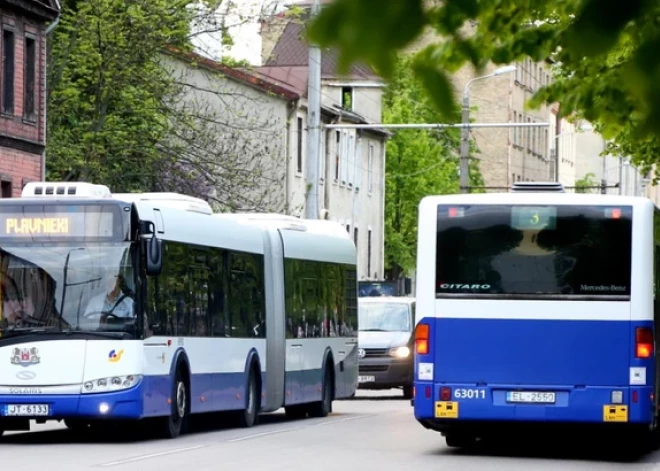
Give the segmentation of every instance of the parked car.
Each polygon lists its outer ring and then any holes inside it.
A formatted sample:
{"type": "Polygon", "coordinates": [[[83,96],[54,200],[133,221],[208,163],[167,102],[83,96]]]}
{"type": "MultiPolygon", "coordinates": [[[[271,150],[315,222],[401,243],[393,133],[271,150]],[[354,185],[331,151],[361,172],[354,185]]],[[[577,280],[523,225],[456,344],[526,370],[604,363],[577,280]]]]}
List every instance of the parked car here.
{"type": "Polygon", "coordinates": [[[404,397],[410,399],[413,395],[413,354],[415,307],[415,299],[411,297],[382,296],[358,298],[359,329],[358,340],[359,373],[358,380],[358,389],[381,389],[402,388],[404,397]]]}

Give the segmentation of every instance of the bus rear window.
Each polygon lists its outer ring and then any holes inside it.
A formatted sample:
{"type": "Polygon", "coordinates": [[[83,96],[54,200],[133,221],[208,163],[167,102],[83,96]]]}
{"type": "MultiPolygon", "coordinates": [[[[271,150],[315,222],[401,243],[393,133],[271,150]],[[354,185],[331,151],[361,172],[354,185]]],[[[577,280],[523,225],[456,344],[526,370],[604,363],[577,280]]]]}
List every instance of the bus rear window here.
{"type": "Polygon", "coordinates": [[[493,205],[449,206],[439,205],[438,210],[436,252],[436,292],[438,296],[463,294],[517,297],[554,296],[601,296],[610,297],[630,296],[632,222],[632,207],[578,206],[551,206],[493,205]]]}

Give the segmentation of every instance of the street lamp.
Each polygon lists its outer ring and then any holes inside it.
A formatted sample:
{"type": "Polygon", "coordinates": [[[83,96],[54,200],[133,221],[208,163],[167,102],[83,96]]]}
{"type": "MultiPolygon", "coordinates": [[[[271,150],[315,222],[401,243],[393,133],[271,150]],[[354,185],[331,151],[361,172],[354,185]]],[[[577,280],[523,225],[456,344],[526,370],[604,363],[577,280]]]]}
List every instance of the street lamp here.
{"type": "Polygon", "coordinates": [[[467,125],[469,124],[469,87],[475,81],[494,77],[513,72],[518,68],[514,65],[509,65],[497,69],[490,74],[483,76],[470,79],[466,84],[464,89],[462,105],[462,124],[464,125],[461,129],[460,168],[460,189],[461,193],[467,193],[469,184],[469,129],[467,125]]]}

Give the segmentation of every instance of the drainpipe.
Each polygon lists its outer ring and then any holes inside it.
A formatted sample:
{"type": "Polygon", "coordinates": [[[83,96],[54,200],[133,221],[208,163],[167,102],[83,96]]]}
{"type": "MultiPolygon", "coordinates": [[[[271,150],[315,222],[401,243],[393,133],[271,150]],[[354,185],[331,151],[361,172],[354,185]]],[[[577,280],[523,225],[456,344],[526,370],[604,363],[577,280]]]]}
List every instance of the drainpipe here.
{"type": "Polygon", "coordinates": [[[42,153],[41,166],[41,177],[42,181],[46,181],[46,153],[47,131],[47,111],[48,107],[47,98],[48,95],[47,88],[48,60],[48,37],[50,34],[59,23],[61,15],[61,6],[59,0],[55,0],[57,6],[58,12],[56,19],[45,29],[46,57],[46,68],[44,71],[44,89],[43,98],[45,102],[44,105],[44,119],[43,123],[44,149],[42,153]]]}
{"type": "Polygon", "coordinates": [[[298,108],[299,100],[290,102],[290,109],[287,114],[285,144],[285,182],[284,180],[285,188],[285,206],[284,211],[286,215],[290,215],[290,205],[291,205],[289,173],[290,169],[290,160],[291,156],[290,152],[291,140],[291,120],[298,108]]]}

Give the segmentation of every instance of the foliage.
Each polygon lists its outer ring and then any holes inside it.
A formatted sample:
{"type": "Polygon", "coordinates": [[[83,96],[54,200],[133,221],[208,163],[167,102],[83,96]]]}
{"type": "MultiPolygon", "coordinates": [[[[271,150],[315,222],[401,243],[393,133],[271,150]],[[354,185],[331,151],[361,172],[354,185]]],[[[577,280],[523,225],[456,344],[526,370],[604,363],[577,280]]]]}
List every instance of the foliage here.
{"type": "MultiPolygon", "coordinates": [[[[458,161],[453,152],[459,145],[459,132],[455,130],[439,133],[422,129],[397,130],[388,142],[386,163],[385,254],[386,267],[393,270],[395,278],[402,271],[408,271],[415,266],[418,213],[418,204],[425,195],[457,193],[459,189],[458,172],[458,161]]],[[[411,57],[402,57],[395,65],[394,72],[383,99],[383,123],[438,122],[438,113],[433,109],[420,81],[415,78],[410,69],[411,57]]],[[[478,169],[473,162],[471,166],[471,185],[483,185],[478,169]]]]}
{"type": "Polygon", "coordinates": [[[589,172],[581,179],[576,180],[575,185],[575,193],[588,193],[599,183],[595,179],[595,173],[589,172]]]}
{"type": "Polygon", "coordinates": [[[561,102],[561,115],[589,120],[607,139],[613,139],[608,152],[629,156],[635,164],[645,167],[658,161],[660,142],[660,90],[657,85],[660,74],[660,56],[657,51],[660,41],[657,19],[660,8],[657,1],[637,0],[622,2],[615,0],[488,0],[387,0],[336,0],[325,8],[309,30],[310,39],[326,47],[338,47],[341,53],[340,64],[344,71],[353,61],[367,61],[386,78],[392,77],[396,52],[415,43],[425,30],[438,34],[438,40],[417,53],[412,68],[424,83],[442,117],[449,122],[455,120],[456,107],[447,76],[468,62],[480,70],[488,63],[507,64],[528,57],[538,62],[551,58],[561,66],[554,84],[537,92],[533,105],[542,102],[561,102]],[[475,22],[474,34],[464,35],[467,22],[475,22]]]}
{"type": "MultiPolygon", "coordinates": [[[[114,191],[178,191],[206,199],[222,209],[254,209],[272,201],[258,176],[270,174],[271,167],[261,168],[258,161],[265,156],[267,161],[277,155],[276,144],[264,149],[263,142],[245,136],[251,129],[272,142],[273,123],[257,119],[251,114],[262,112],[258,100],[237,99],[236,87],[228,91],[223,84],[229,82],[217,73],[218,80],[206,89],[204,101],[190,100],[195,83],[202,74],[182,76],[176,72],[185,62],[187,69],[194,70],[196,63],[182,60],[190,49],[192,36],[191,25],[212,23],[203,21],[202,15],[218,6],[219,0],[201,2],[209,8],[200,8],[200,2],[189,0],[67,0],[62,5],[61,21],[50,42],[49,70],[47,174],[50,180],[84,180],[106,184],[114,191]],[[164,54],[165,50],[178,52],[178,67],[172,67],[172,56],[164,54]],[[214,98],[219,106],[212,108],[208,105],[214,98]]],[[[266,179],[265,188],[272,180],[266,179]]]]}
{"type": "Polygon", "coordinates": [[[189,18],[184,9],[175,7],[167,0],[91,0],[83,2],[68,2],[62,5],[62,18],[51,42],[53,47],[49,71],[48,156],[48,179],[79,179],[103,182],[117,192],[141,189],[161,155],[155,145],[168,133],[162,102],[173,89],[171,81],[158,62],[158,53],[165,44],[186,45],[189,18]]]}

